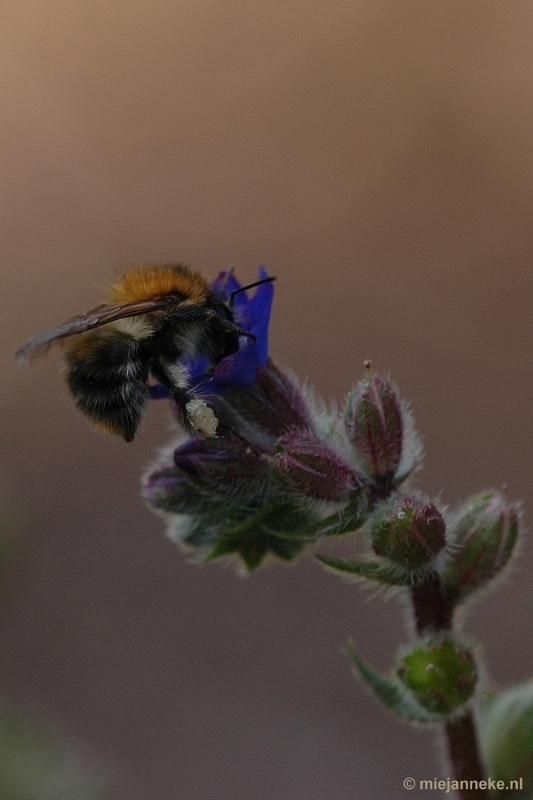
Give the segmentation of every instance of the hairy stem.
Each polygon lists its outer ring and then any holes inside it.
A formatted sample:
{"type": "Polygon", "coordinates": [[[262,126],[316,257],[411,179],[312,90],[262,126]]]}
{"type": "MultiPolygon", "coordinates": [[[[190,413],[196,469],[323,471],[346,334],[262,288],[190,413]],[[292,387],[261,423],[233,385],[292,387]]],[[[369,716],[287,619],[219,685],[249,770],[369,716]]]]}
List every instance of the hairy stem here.
{"type": "Polygon", "coordinates": [[[445,596],[440,578],[436,573],[430,573],[422,583],[411,588],[411,596],[415,618],[417,633],[421,635],[432,631],[448,630],[452,628],[454,605],[445,596]]]}
{"type": "Polygon", "coordinates": [[[446,722],[445,727],[449,757],[453,772],[454,779],[465,784],[457,792],[458,797],[464,800],[487,800],[488,796],[487,791],[474,786],[470,789],[471,781],[475,781],[477,786],[485,777],[478,751],[476,731],[472,712],[470,711],[455,721],[446,722]]]}
{"type": "MultiPolygon", "coordinates": [[[[457,791],[457,796],[465,800],[488,800],[487,791],[479,788],[479,784],[485,777],[479,752],[476,730],[472,712],[468,712],[456,720],[445,723],[448,754],[454,780],[466,782],[464,786],[457,791]],[[477,782],[470,789],[470,781],[477,782]]],[[[452,629],[454,606],[453,601],[445,595],[439,576],[433,572],[419,585],[411,588],[411,597],[417,632],[420,636],[428,633],[452,629]]]]}

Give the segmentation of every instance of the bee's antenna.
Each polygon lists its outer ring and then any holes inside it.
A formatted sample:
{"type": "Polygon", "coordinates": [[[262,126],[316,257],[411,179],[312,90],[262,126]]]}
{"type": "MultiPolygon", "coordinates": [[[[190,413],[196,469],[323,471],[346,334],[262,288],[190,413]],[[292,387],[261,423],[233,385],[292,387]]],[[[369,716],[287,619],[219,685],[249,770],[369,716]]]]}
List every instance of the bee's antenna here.
{"type": "Polygon", "coordinates": [[[272,276],[249,284],[238,289],[232,292],[229,297],[229,308],[233,307],[235,295],[239,293],[263,284],[268,282],[272,282],[276,280],[276,276],[272,276]]]}

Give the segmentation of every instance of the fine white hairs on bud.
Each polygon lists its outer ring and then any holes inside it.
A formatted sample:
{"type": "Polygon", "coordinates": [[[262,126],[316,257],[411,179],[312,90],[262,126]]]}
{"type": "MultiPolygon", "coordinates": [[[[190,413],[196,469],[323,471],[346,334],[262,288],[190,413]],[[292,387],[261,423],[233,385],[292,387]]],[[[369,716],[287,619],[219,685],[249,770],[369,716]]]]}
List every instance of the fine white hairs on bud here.
{"type": "Polygon", "coordinates": [[[368,359],[365,363],[366,375],[348,395],[345,409],[344,422],[347,436],[352,445],[359,469],[366,475],[371,482],[383,488],[385,494],[404,480],[420,464],[422,453],[421,443],[415,432],[412,416],[397,390],[389,381],[375,374],[372,369],[371,363],[368,359]]]}

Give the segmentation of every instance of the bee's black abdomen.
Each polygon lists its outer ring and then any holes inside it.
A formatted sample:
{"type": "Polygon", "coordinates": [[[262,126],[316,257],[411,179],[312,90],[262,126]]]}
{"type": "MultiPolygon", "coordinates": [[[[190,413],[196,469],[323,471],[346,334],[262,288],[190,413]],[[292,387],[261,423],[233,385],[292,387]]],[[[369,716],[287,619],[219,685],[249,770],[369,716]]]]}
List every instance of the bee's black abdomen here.
{"type": "Polygon", "coordinates": [[[133,440],[140,421],[148,394],[147,381],[148,370],[140,351],[141,345],[138,340],[124,333],[106,330],[90,332],[74,339],[66,351],[67,383],[78,408],[95,423],[129,441],[133,440]]]}

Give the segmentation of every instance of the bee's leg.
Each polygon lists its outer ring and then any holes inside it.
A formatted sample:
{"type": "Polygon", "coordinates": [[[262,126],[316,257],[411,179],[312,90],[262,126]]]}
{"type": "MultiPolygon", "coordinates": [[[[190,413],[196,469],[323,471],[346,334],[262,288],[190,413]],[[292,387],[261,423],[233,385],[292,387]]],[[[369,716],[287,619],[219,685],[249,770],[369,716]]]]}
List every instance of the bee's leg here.
{"type": "Polygon", "coordinates": [[[210,438],[215,436],[219,421],[210,407],[198,396],[191,393],[188,390],[178,389],[173,390],[173,397],[180,412],[183,426],[189,433],[198,434],[205,438],[210,438]]]}
{"type": "Polygon", "coordinates": [[[181,419],[181,423],[186,432],[192,435],[199,434],[205,438],[209,438],[215,435],[218,424],[218,420],[211,408],[199,397],[190,390],[188,383],[188,373],[186,368],[179,364],[151,364],[151,371],[155,379],[168,388],[176,404],[181,419]]]}

